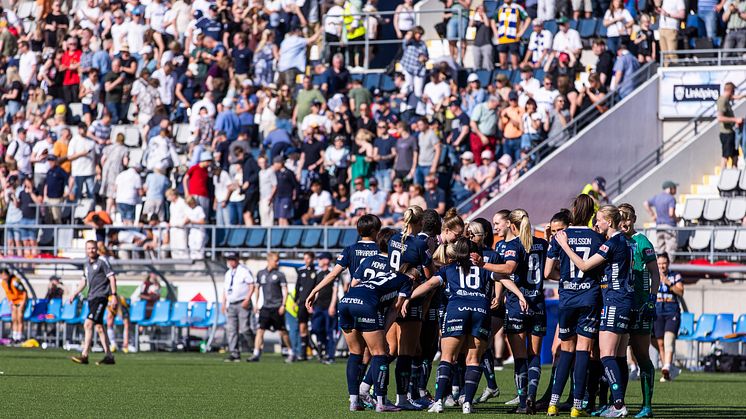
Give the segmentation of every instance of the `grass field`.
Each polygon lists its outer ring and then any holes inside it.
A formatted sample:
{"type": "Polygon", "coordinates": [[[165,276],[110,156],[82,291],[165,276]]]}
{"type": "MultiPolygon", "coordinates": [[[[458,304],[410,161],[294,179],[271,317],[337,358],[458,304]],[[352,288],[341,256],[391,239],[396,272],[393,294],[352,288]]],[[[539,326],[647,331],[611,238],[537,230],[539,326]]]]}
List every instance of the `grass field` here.
{"type": "MultiPolygon", "coordinates": [[[[56,350],[1,349],[0,354],[0,383],[2,406],[1,417],[181,417],[326,418],[371,416],[373,412],[349,413],[347,409],[344,360],[330,366],[309,362],[287,365],[276,355],[266,355],[260,363],[224,364],[219,354],[161,353],[119,354],[116,366],[76,365],[68,360],[72,353],[56,350]]],[[[654,405],[655,417],[722,418],[746,417],[746,374],[710,374],[685,372],[673,383],[656,383],[654,405]]],[[[496,375],[503,394],[497,400],[478,406],[477,414],[511,418],[504,403],[514,395],[512,372],[507,368],[496,375]]],[[[633,413],[637,412],[640,391],[638,382],[631,382],[627,401],[633,413]]],[[[407,417],[424,417],[426,412],[389,414],[407,417]]],[[[446,416],[461,415],[460,409],[446,410],[446,416]]],[[[91,361],[99,360],[103,354],[92,354],[91,361]]],[[[545,374],[540,389],[544,389],[549,374],[545,374]]]]}

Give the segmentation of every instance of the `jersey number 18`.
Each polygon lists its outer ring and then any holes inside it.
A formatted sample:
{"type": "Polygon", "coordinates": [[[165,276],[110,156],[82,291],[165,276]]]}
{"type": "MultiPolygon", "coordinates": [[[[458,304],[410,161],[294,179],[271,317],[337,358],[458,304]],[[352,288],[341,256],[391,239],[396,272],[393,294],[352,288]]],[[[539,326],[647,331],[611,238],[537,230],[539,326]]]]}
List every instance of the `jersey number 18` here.
{"type": "Polygon", "coordinates": [[[480,275],[479,268],[475,266],[471,266],[470,270],[468,275],[464,275],[463,270],[459,269],[460,282],[460,286],[463,290],[465,288],[476,289],[480,289],[480,275]]]}

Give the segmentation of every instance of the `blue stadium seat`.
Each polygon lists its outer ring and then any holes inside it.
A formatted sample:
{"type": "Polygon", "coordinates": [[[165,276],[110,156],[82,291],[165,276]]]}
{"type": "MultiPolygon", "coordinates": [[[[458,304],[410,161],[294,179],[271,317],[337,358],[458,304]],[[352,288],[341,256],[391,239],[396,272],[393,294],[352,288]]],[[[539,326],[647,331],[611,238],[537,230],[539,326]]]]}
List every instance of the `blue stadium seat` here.
{"type": "Polygon", "coordinates": [[[514,71],[512,71],[510,75],[510,84],[514,86],[520,83],[521,79],[520,75],[520,71],[516,70],[514,71]]]}
{"type": "Polygon", "coordinates": [[[694,332],[695,327],[694,326],[694,314],[690,312],[682,312],[681,315],[680,327],[678,333],[679,339],[684,339],[690,337],[694,332]]]}
{"type": "Polygon", "coordinates": [[[721,313],[717,315],[711,334],[710,333],[705,336],[695,339],[699,342],[714,342],[720,340],[725,336],[733,333],[733,313],[721,313]]]}
{"type": "MultiPolygon", "coordinates": [[[[32,323],[44,323],[46,316],[49,303],[48,299],[38,299],[34,305],[28,320],[32,323]]],[[[27,306],[27,312],[28,310],[28,304],[27,306]]]]}
{"type": "Polygon", "coordinates": [[[217,318],[219,327],[225,324],[225,317],[222,313],[220,304],[213,302],[211,305],[209,312],[209,316],[201,322],[196,322],[192,325],[195,327],[204,328],[211,327],[217,318]]]}
{"type": "Polygon", "coordinates": [[[484,87],[490,84],[492,73],[490,70],[477,70],[476,73],[479,79],[480,85],[484,87]]]}
{"type": "Polygon", "coordinates": [[[680,340],[694,341],[700,339],[705,338],[712,333],[715,324],[716,314],[704,313],[699,318],[697,322],[693,333],[689,336],[679,337],[680,340]]]}
{"type": "Polygon", "coordinates": [[[248,232],[247,229],[241,228],[236,229],[231,229],[228,235],[227,245],[229,248],[233,248],[242,247],[245,243],[248,232]]]}
{"type": "Polygon", "coordinates": [[[60,320],[62,309],[62,299],[56,298],[58,299],[53,299],[48,302],[47,311],[46,315],[43,321],[51,324],[56,323],[60,320]]]}
{"type": "Polygon", "coordinates": [[[581,19],[578,24],[578,31],[581,37],[585,39],[591,38],[595,36],[596,30],[598,23],[598,19],[594,18],[588,19],[581,19]]]}
{"type": "Polygon", "coordinates": [[[569,22],[570,28],[573,29],[577,30],[578,25],[578,21],[574,20],[575,19],[570,19],[569,22]]]}
{"type": "Polygon", "coordinates": [[[207,317],[207,302],[196,302],[192,304],[192,305],[189,317],[189,325],[193,326],[198,323],[205,321],[207,317]]]}
{"type": "Polygon", "coordinates": [[[131,306],[130,313],[130,322],[134,324],[138,324],[146,320],[146,315],[147,301],[143,300],[138,300],[131,306]]]}
{"type": "Polygon", "coordinates": [[[598,19],[598,21],[595,33],[596,33],[596,37],[602,38],[606,38],[607,36],[607,28],[603,23],[603,19],[598,19]]]}
{"type": "Polygon", "coordinates": [[[358,80],[362,82],[364,79],[365,74],[363,73],[354,73],[356,74],[351,74],[351,80],[358,80]]]}
{"type": "Polygon", "coordinates": [[[323,230],[315,228],[309,228],[304,230],[302,239],[300,247],[307,249],[315,248],[319,247],[319,242],[321,241],[322,235],[323,230]]]}
{"type": "Polygon", "coordinates": [[[326,244],[327,248],[340,248],[339,242],[342,235],[343,230],[336,228],[334,229],[327,229],[326,244]]]}
{"type": "Polygon", "coordinates": [[[533,75],[534,73],[534,78],[538,80],[541,84],[543,81],[545,73],[542,67],[537,69],[534,69],[533,75]]]}
{"type": "Polygon", "coordinates": [[[63,322],[68,323],[73,320],[77,317],[77,313],[78,299],[76,298],[72,303],[66,302],[62,307],[60,316],[59,321],[63,322]]]}
{"type": "Polygon", "coordinates": [[[704,22],[698,15],[694,14],[688,14],[686,22],[686,28],[697,28],[697,37],[701,38],[706,36],[706,28],[704,22]]]}
{"type": "Polygon", "coordinates": [[[282,244],[285,233],[286,235],[286,230],[281,228],[272,228],[270,232],[271,232],[270,243],[270,247],[273,249],[279,248],[282,244]]]}
{"type": "Polygon", "coordinates": [[[1,301],[0,303],[0,320],[3,321],[9,321],[11,318],[11,305],[8,299],[6,298],[1,301]]]}
{"type": "Polygon", "coordinates": [[[380,84],[380,89],[384,92],[393,92],[397,90],[395,84],[394,80],[390,75],[386,74],[382,74],[380,84]]]}
{"type": "Polygon", "coordinates": [[[26,303],[23,319],[24,321],[28,321],[31,320],[33,311],[36,304],[37,303],[33,299],[29,298],[26,303]]]}
{"type": "MultiPolygon", "coordinates": [[[[738,319],[735,328],[734,333],[746,334],[746,314],[742,314],[738,319]]],[[[722,341],[727,342],[731,342],[746,341],[746,336],[739,337],[730,339],[722,339],[722,341]]]]}
{"type": "Polygon", "coordinates": [[[364,87],[372,92],[380,87],[381,79],[381,73],[371,73],[367,74],[364,80],[364,87]]]}
{"type": "Polygon", "coordinates": [[[90,311],[88,299],[82,301],[83,303],[79,315],[78,315],[66,322],[69,325],[75,325],[82,324],[85,319],[88,315],[90,311]]]}
{"type": "Polygon", "coordinates": [[[303,231],[300,229],[287,229],[282,241],[282,248],[296,248],[300,246],[303,231]]]}
{"type": "MultiPolygon", "coordinates": [[[[115,326],[120,326],[124,324],[121,312],[118,309],[114,321],[115,326]]],[[[132,308],[131,303],[131,299],[127,298],[125,298],[128,307],[132,308]]],[[[131,311],[130,313],[130,318],[131,316],[131,311]]]]}
{"type": "Polygon", "coordinates": [[[189,327],[189,303],[187,302],[178,301],[173,304],[173,309],[171,313],[168,325],[173,326],[179,328],[185,327],[189,327]]]}
{"type": "Polygon", "coordinates": [[[530,37],[533,32],[533,25],[530,25],[523,34],[521,38],[523,40],[521,41],[528,42],[530,39],[530,37]]]}
{"type": "Polygon", "coordinates": [[[350,229],[345,229],[341,239],[340,240],[340,247],[345,247],[345,248],[354,244],[358,241],[359,237],[358,233],[357,233],[356,229],[348,228],[350,229]]]}
{"type": "MultiPolygon", "coordinates": [[[[219,229],[215,229],[215,246],[218,247],[224,247],[226,244],[228,238],[231,231],[224,228],[217,228],[219,229]]],[[[212,234],[208,233],[209,238],[211,239],[212,234]]]]}
{"type": "Polygon", "coordinates": [[[267,231],[265,228],[250,228],[248,232],[246,239],[245,246],[251,248],[260,248],[265,247],[265,242],[267,231]]]}
{"type": "Polygon", "coordinates": [[[171,305],[171,301],[165,300],[161,300],[156,303],[150,318],[139,323],[141,327],[142,326],[148,327],[151,326],[158,326],[168,322],[170,318],[171,305]]]}
{"type": "Polygon", "coordinates": [[[558,31],[559,30],[557,22],[554,20],[549,20],[545,22],[544,23],[544,29],[548,30],[553,34],[551,35],[555,35],[558,31]]]}

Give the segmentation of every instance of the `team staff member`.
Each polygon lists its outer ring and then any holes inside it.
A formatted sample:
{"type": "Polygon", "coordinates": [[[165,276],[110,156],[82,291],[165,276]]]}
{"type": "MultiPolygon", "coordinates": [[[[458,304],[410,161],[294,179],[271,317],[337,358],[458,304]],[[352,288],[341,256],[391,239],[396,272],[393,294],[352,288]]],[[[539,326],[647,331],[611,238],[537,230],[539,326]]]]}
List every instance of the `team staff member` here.
{"type": "Polygon", "coordinates": [[[307,361],[307,349],[310,343],[308,332],[309,312],[305,307],[304,302],[310,292],[316,284],[317,272],[314,266],[314,260],[315,256],[313,252],[304,252],[304,267],[297,269],[297,277],[295,297],[295,301],[298,306],[298,312],[297,316],[299,329],[300,341],[300,351],[298,355],[298,360],[307,361]]]}
{"type": "Polygon", "coordinates": [[[255,306],[254,311],[259,313],[259,326],[255,340],[253,355],[248,362],[258,362],[264,345],[264,334],[267,329],[279,332],[283,343],[289,350],[287,362],[292,363],[296,358],[290,342],[289,335],[286,329],[284,319],[285,310],[288,294],[287,281],[285,275],[279,269],[279,257],[277,253],[270,252],[267,257],[267,268],[257,274],[258,284],[254,291],[258,295],[260,289],[263,296],[263,304],[261,308],[255,306]]]}
{"type": "MultiPolygon", "coordinates": [[[[320,289],[312,307],[311,316],[312,328],[313,332],[316,337],[316,342],[320,345],[325,344],[323,363],[333,363],[337,341],[336,334],[336,324],[337,296],[340,282],[336,281],[320,289]]],[[[330,271],[331,254],[326,252],[319,255],[318,264],[318,271],[316,275],[316,280],[318,284],[330,271]]],[[[299,305],[303,305],[305,310],[304,300],[299,299],[299,305]]]]}
{"type": "Polygon", "coordinates": [[[11,304],[11,313],[12,337],[13,343],[17,343],[21,341],[23,336],[23,319],[25,306],[27,299],[27,293],[20,280],[11,274],[7,268],[0,270],[0,277],[3,289],[7,297],[11,304]]]}
{"type": "Polygon", "coordinates": [[[222,309],[226,317],[226,332],[228,344],[229,355],[224,362],[240,362],[240,338],[243,336],[251,350],[254,343],[254,337],[250,325],[252,303],[251,299],[254,292],[256,282],[248,267],[238,261],[238,254],[234,252],[227,252],[225,256],[228,269],[225,273],[224,280],[224,288],[222,300],[222,309]]]}
{"type": "Polygon", "coordinates": [[[89,364],[88,356],[92,345],[94,325],[106,355],[97,365],[116,364],[110,349],[110,342],[103,325],[104,317],[110,296],[114,297],[111,301],[111,308],[116,310],[118,305],[116,276],[107,259],[99,257],[96,241],[90,240],[86,242],[86,259],[83,268],[83,276],[77,288],[68,299],[70,303],[88,286],[89,313],[84,323],[85,336],[81,356],[71,358],[73,362],[80,364],[89,364]]]}
{"type": "Polygon", "coordinates": [[[672,365],[675,347],[675,343],[680,325],[680,310],[679,299],[684,295],[684,287],[680,273],[669,271],[670,260],[667,254],[663,253],[656,257],[661,279],[657,295],[656,308],[656,318],[653,328],[654,334],[663,363],[661,382],[671,381],[677,374],[679,369],[672,365]]]}

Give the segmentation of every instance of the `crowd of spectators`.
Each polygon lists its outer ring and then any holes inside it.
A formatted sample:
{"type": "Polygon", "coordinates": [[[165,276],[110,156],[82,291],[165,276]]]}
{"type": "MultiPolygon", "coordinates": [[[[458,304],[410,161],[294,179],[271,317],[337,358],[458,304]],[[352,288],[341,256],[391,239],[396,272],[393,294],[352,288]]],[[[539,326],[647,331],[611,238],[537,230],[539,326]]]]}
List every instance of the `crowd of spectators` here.
{"type": "MultiPolygon", "coordinates": [[[[375,1],[295,2],[158,0],[35,2],[30,17],[19,16],[25,1],[0,11],[0,152],[4,160],[0,166],[0,214],[8,228],[4,241],[10,255],[35,256],[40,225],[79,222],[95,228],[99,242],[128,244],[155,251],[172,242],[185,246],[171,254],[177,258],[200,258],[207,233],[203,225],[353,225],[360,214],[373,213],[394,226],[410,204],[441,212],[493,184],[510,185],[538,159],[529,150],[548,137],[560,140],[564,127],[585,110],[607,111],[600,102],[612,87],[627,95],[635,87],[629,79],[641,63],[657,59],[649,18],[640,12],[640,35],[632,35],[634,22],[620,0],[608,5],[609,38],[593,40],[589,46],[596,58],[592,73],[581,78],[581,41],[565,16],[576,14],[546,3],[521,5],[507,0],[489,17],[483,5],[472,10],[469,0],[454,1],[446,35],[458,38],[460,29],[477,28],[470,47],[478,57],[460,86],[460,67],[451,60],[431,62],[422,27],[416,26],[412,0],[404,0],[392,19],[397,37],[403,39],[389,89],[369,88],[356,73],[363,56],[375,54],[353,45],[319,48],[321,39],[350,41],[365,34],[378,38],[378,26],[390,21],[375,14],[375,1]],[[501,73],[484,84],[475,69],[512,68],[520,78],[501,73]],[[543,28],[543,20],[558,17],[559,31],[554,35],[543,28]],[[527,27],[534,28],[528,42],[520,42],[527,27]],[[355,15],[362,10],[372,14],[366,18],[355,15]],[[162,227],[160,233],[146,227],[162,227]]],[[[659,10],[662,17],[678,7],[675,0],[665,0],[659,10]]]]}

